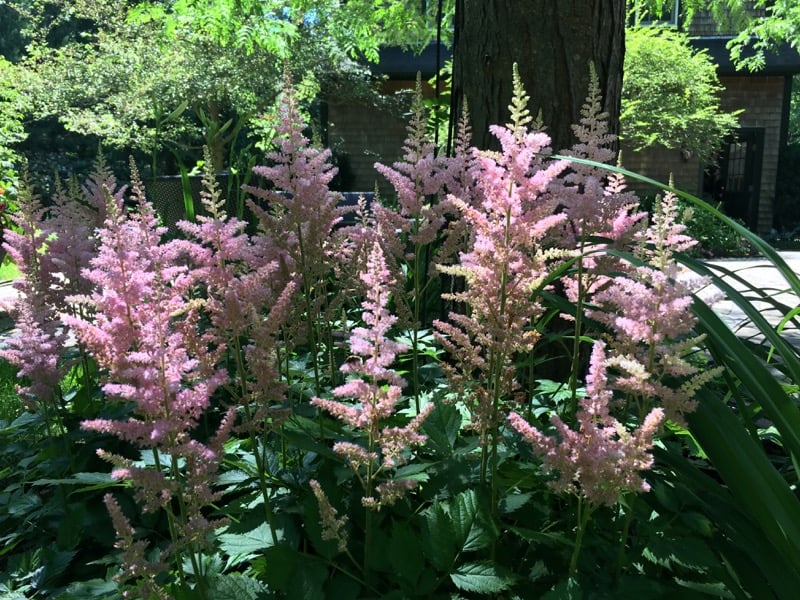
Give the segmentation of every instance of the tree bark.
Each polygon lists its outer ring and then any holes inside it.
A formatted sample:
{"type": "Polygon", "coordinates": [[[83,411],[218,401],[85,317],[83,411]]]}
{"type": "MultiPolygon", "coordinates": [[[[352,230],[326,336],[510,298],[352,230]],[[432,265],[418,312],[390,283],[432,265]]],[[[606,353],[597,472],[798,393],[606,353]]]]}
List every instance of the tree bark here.
{"type": "Polygon", "coordinates": [[[471,117],[474,145],[483,148],[497,147],[487,127],[491,124],[509,122],[508,106],[512,95],[512,64],[517,63],[522,81],[530,98],[529,108],[535,117],[540,112],[555,151],[566,149],[575,142],[571,126],[579,121],[581,107],[587,95],[591,63],[596,69],[612,133],[618,133],[624,52],[625,0],[457,0],[453,88],[456,114],[460,114],[462,100],[466,99],[471,117]]]}

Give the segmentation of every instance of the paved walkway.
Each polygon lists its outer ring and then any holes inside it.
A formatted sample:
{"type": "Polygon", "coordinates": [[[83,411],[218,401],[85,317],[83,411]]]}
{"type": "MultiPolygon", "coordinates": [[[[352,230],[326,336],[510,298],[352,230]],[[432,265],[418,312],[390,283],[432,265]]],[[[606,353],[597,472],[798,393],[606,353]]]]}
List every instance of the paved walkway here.
{"type": "MultiPolygon", "coordinates": [[[[733,272],[749,283],[757,287],[791,309],[797,307],[800,303],[797,296],[789,292],[789,285],[777,269],[768,264],[767,260],[755,258],[746,258],[742,259],[723,259],[706,261],[711,268],[716,265],[733,272]]],[[[721,300],[713,305],[714,309],[740,337],[755,340],[760,339],[760,334],[742,311],[729,300],[721,300]]],[[[770,324],[777,327],[785,313],[780,312],[768,303],[757,302],[756,305],[770,324]]],[[[796,274],[800,274],[800,251],[780,252],[781,257],[796,274]]],[[[795,346],[800,346],[800,329],[790,322],[783,330],[783,337],[795,346]]],[[[739,291],[746,289],[744,285],[731,278],[725,279],[739,291]]]]}

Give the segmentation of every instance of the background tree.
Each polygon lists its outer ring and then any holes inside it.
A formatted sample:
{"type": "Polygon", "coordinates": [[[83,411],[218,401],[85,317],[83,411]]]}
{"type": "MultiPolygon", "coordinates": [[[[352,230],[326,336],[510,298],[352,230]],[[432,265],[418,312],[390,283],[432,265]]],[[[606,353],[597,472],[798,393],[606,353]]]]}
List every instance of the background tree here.
{"type": "Polygon", "coordinates": [[[283,65],[289,65],[298,81],[297,87],[309,102],[322,90],[341,96],[369,96],[372,92],[368,70],[354,59],[377,60],[379,45],[392,42],[417,47],[429,40],[436,23],[429,18],[434,9],[421,2],[389,2],[366,0],[343,3],[332,0],[283,0],[272,2],[237,0],[185,0],[133,3],[123,0],[19,0],[12,5],[24,19],[28,50],[23,62],[27,75],[25,86],[32,119],[56,118],[69,131],[96,136],[108,147],[145,152],[152,157],[152,172],[156,173],[156,157],[166,150],[190,166],[204,144],[210,147],[214,163],[219,169],[236,168],[237,158],[251,158],[250,144],[262,144],[272,133],[271,108],[282,81],[283,65]]]}
{"type": "MultiPolygon", "coordinates": [[[[16,188],[18,170],[23,159],[14,149],[15,145],[24,139],[25,135],[20,106],[19,93],[16,88],[17,74],[15,66],[0,56],[0,205],[4,204],[13,198],[16,188]]],[[[0,240],[2,236],[3,221],[0,221],[0,240]]],[[[3,215],[5,208],[0,208],[0,220],[3,215]]]]}
{"type": "Polygon", "coordinates": [[[693,50],[687,35],[672,29],[657,27],[633,27],[626,30],[626,49],[622,98],[621,127],[622,137],[637,149],[659,144],[671,149],[681,149],[699,156],[703,162],[709,161],[722,143],[723,139],[737,127],[737,112],[729,113],[721,110],[718,94],[722,89],[716,74],[716,66],[706,52],[693,50]]]}
{"type": "Polygon", "coordinates": [[[568,147],[574,142],[571,125],[579,121],[581,107],[589,90],[590,64],[594,65],[599,79],[604,111],[608,112],[611,131],[617,133],[620,110],[626,10],[625,0],[536,0],[525,2],[510,0],[456,0],[454,45],[454,94],[458,106],[461,98],[468,103],[476,146],[483,147],[490,145],[488,124],[508,122],[507,106],[511,97],[513,63],[518,63],[521,80],[531,98],[530,107],[535,115],[539,109],[556,151],[568,147]]]}
{"type": "MultiPolygon", "coordinates": [[[[737,67],[756,71],[764,67],[765,61],[765,54],[785,44],[797,49],[800,42],[800,5],[794,0],[681,0],[680,7],[684,21],[688,25],[697,14],[703,12],[710,14],[720,31],[725,33],[736,32],[728,44],[732,60],[737,67]]],[[[629,4],[645,9],[658,16],[674,8],[674,0],[633,0],[629,4]]]]}

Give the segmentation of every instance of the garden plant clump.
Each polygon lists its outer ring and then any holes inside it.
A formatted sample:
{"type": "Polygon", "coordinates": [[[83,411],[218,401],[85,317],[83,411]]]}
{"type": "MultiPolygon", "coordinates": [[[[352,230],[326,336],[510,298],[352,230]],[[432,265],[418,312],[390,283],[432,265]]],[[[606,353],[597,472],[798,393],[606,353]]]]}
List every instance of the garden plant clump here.
{"type": "Polygon", "coordinates": [[[208,165],[202,210],[173,233],[162,227],[135,170],[130,188],[120,186],[102,162],[84,185],[59,188],[48,207],[23,185],[6,246],[23,274],[14,313],[19,334],[8,339],[1,356],[18,368],[25,414],[0,429],[4,451],[0,464],[0,593],[6,598],[421,598],[653,597],[683,595],[790,597],[800,581],[800,507],[793,491],[800,431],[796,397],[800,373],[796,352],[773,330],[767,349],[747,348],[694,295],[715,273],[687,279],[680,270],[705,268],[684,254],[694,243],[679,222],[678,196],[669,190],[649,215],[626,189],[612,152],[596,86],[590,92],[572,150],[557,157],[527,111],[527,99],[517,78],[509,124],[492,126],[500,151],[477,151],[462,124],[453,157],[440,156],[426,134],[426,114],[418,100],[400,162],[376,166],[397,194],[359,205],[349,220],[328,185],[335,174],[328,153],[307,140],[291,84],[284,89],[275,148],[255,171],[270,186],[246,188],[255,224],[225,214],[225,200],[208,165]]]}

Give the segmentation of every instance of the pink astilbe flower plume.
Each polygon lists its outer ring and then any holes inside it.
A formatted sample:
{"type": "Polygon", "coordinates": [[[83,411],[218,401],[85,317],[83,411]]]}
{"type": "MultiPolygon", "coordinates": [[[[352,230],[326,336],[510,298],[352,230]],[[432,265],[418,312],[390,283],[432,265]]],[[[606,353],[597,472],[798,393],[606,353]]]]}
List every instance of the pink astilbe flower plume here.
{"type": "Polygon", "coordinates": [[[58,312],[60,296],[53,291],[59,287],[57,267],[44,252],[50,232],[42,226],[47,210],[42,206],[40,198],[24,180],[17,201],[18,209],[10,217],[17,229],[4,230],[5,241],[3,245],[19,269],[22,276],[13,283],[19,294],[17,301],[6,307],[16,321],[18,333],[8,339],[0,355],[11,363],[19,367],[19,376],[27,378],[30,383],[26,386],[18,386],[20,396],[28,409],[46,408],[53,404],[59,391],[59,383],[63,374],[59,363],[67,337],[58,312]]]}
{"type": "Polygon", "coordinates": [[[516,412],[509,413],[508,421],[533,448],[542,459],[544,471],[556,473],[557,478],[549,483],[553,490],[579,495],[596,505],[613,505],[625,492],[646,492],[650,487],[640,474],[652,466],[653,458],[649,453],[664,417],[663,409],[653,408],[634,431],[630,431],[609,413],[613,394],[606,386],[605,346],[601,341],[594,345],[587,382],[586,396],[580,400],[580,408],[577,414],[577,430],[573,430],[555,414],[551,419],[556,435],[547,435],[529,424],[516,412]]]}
{"type": "Polygon", "coordinates": [[[544,309],[533,293],[547,278],[556,259],[565,254],[547,248],[543,242],[557,232],[566,217],[556,211],[556,203],[547,193],[548,186],[566,166],[559,162],[545,163],[542,156],[549,153],[549,139],[544,133],[530,132],[526,126],[532,121],[526,107],[527,97],[515,72],[515,95],[511,106],[512,122],[505,127],[493,126],[490,131],[500,140],[502,152],[477,153],[473,170],[474,196],[467,200],[451,199],[470,228],[471,245],[455,265],[439,265],[441,271],[464,280],[465,291],[446,295],[445,298],[468,306],[467,314],[451,312],[448,321],[434,321],[438,339],[455,360],[454,367],[444,366],[452,382],[462,394],[472,414],[472,426],[478,430],[484,443],[504,418],[501,412],[502,404],[512,400],[515,388],[513,361],[516,354],[531,351],[538,338],[534,328],[544,309]]]}
{"type": "Polygon", "coordinates": [[[679,276],[679,267],[674,258],[675,253],[690,247],[696,242],[684,234],[685,226],[678,222],[677,197],[668,193],[658,204],[650,227],[637,233],[636,253],[646,261],[645,265],[619,270],[621,274],[601,278],[602,283],[591,296],[593,308],[586,313],[607,328],[610,354],[608,364],[613,365],[615,373],[610,384],[615,388],[634,395],[643,411],[660,402],[668,419],[683,423],[683,415],[694,410],[695,401],[691,398],[698,387],[718,374],[719,369],[702,369],[685,358],[703,340],[693,334],[696,318],[691,311],[692,293],[706,285],[703,279],[690,280],[679,276]]]}
{"type": "MultiPolygon", "coordinates": [[[[182,243],[181,247],[193,266],[192,275],[196,285],[203,290],[203,301],[189,306],[190,314],[197,318],[206,314],[211,323],[196,340],[196,353],[211,373],[226,352],[239,353],[248,360],[245,366],[252,376],[238,371],[234,396],[246,402],[257,397],[259,406],[282,399],[284,387],[275,366],[275,352],[281,327],[286,324],[291,313],[290,306],[295,299],[296,281],[287,279],[281,272],[281,251],[262,237],[252,237],[247,234],[245,222],[226,213],[224,200],[215,179],[213,168],[209,167],[204,175],[204,187],[201,198],[206,214],[197,216],[197,223],[182,221],[179,226],[191,241],[182,243]]],[[[207,165],[211,156],[206,149],[207,165]]]]}
{"type": "Polygon", "coordinates": [[[114,176],[100,158],[85,187],[70,185],[67,189],[58,180],[49,210],[45,209],[37,196],[24,185],[19,198],[19,210],[11,216],[18,229],[5,231],[7,249],[23,275],[14,284],[19,293],[19,301],[9,309],[16,320],[19,334],[8,341],[3,357],[20,367],[20,375],[30,380],[30,385],[19,390],[29,408],[34,409],[37,403],[51,401],[59,391],[59,381],[71,364],[61,360],[69,332],[61,316],[78,314],[86,307],[72,300],[91,292],[94,284],[83,276],[83,270],[97,254],[97,241],[94,232],[105,212],[105,199],[102,208],[98,205],[98,196],[111,197],[121,206],[123,188],[118,188],[114,176]]]}
{"type": "Polygon", "coordinates": [[[354,377],[333,390],[333,396],[342,399],[352,398],[356,403],[314,397],[311,403],[325,410],[355,430],[363,432],[366,437],[365,443],[337,442],[332,449],[344,458],[358,476],[364,488],[362,502],[366,507],[376,509],[393,503],[415,486],[415,482],[394,479],[391,472],[407,461],[409,448],[424,442],[426,437],[418,432],[434,405],[429,404],[404,427],[387,427],[385,421],[395,415],[405,382],[391,367],[398,353],[408,349],[405,345],[390,340],[386,335],[397,320],[387,309],[392,281],[380,244],[375,242],[371,251],[366,270],[361,276],[366,290],[366,299],[362,302],[364,327],[353,328],[350,338],[350,349],[354,359],[341,366],[342,372],[354,377]]]}
{"type": "Polygon", "coordinates": [[[380,163],[375,163],[374,168],[391,183],[395,191],[398,208],[397,213],[401,218],[398,223],[414,245],[424,245],[432,243],[444,224],[446,215],[450,209],[447,202],[430,201],[439,196],[453,177],[450,159],[437,156],[436,147],[426,131],[427,116],[422,99],[421,84],[418,78],[415,97],[412,108],[412,116],[407,129],[408,135],[404,144],[402,161],[395,162],[391,167],[380,163]]]}
{"type": "Polygon", "coordinates": [[[330,190],[329,185],[338,170],[330,164],[331,150],[315,148],[303,134],[305,126],[299,112],[297,95],[287,73],[279,108],[280,117],[276,127],[275,150],[266,155],[269,164],[254,167],[253,172],[271,182],[272,189],[244,186],[253,197],[248,202],[251,211],[257,216],[262,240],[266,248],[277,251],[282,279],[277,287],[297,285],[298,299],[285,323],[284,340],[288,345],[307,343],[314,373],[314,388],[319,393],[321,376],[320,371],[321,339],[343,302],[343,296],[331,292],[326,284],[342,258],[340,237],[334,231],[347,209],[338,205],[342,195],[330,190]]]}
{"type": "MultiPolygon", "coordinates": [[[[188,352],[187,335],[192,334],[178,324],[188,309],[187,293],[193,283],[181,261],[181,244],[161,241],[166,229],[160,226],[134,169],[132,189],[137,211],[124,214],[114,198],[109,195],[106,225],[98,232],[100,243],[98,255],[84,274],[97,287],[85,300],[95,312],[93,321],[72,317],[64,318],[104,372],[103,390],[109,400],[128,403],[133,408],[127,420],[94,419],[82,422],[85,429],[114,435],[152,453],[153,465],[142,465],[103,451],[100,455],[116,465],[113,476],[131,480],[146,511],[166,509],[174,524],[173,546],[167,551],[179,566],[183,550],[195,551],[209,542],[208,534],[220,524],[207,519],[202,510],[219,497],[212,488],[220,461],[222,440],[216,438],[208,445],[192,439],[191,433],[197,426],[214,392],[228,377],[222,370],[208,374],[201,366],[203,362],[188,352]],[[176,495],[179,499],[179,514],[171,501],[176,495]]],[[[224,437],[230,429],[232,412],[223,421],[220,435],[224,437]]]]}
{"type": "MultiPolygon", "coordinates": [[[[623,176],[595,166],[570,161],[568,172],[550,189],[557,196],[562,209],[569,215],[570,225],[567,231],[579,240],[592,236],[606,237],[621,243],[630,242],[638,222],[645,218],[646,213],[638,210],[639,201],[634,194],[626,190],[623,176]]],[[[573,131],[578,141],[572,148],[562,151],[564,155],[611,165],[618,157],[612,146],[617,137],[609,132],[608,115],[602,111],[602,97],[596,72],[592,65],[588,97],[581,110],[580,124],[573,125],[573,131]]]]}
{"type": "Polygon", "coordinates": [[[285,252],[288,266],[302,276],[312,278],[326,272],[336,249],[331,247],[331,233],[345,211],[337,206],[341,195],[330,190],[329,185],[338,170],[330,164],[331,150],[314,148],[303,133],[306,126],[299,113],[297,95],[291,81],[287,77],[279,107],[279,119],[276,129],[276,149],[265,156],[270,164],[252,168],[255,174],[273,183],[275,189],[266,189],[250,186],[244,187],[255,199],[267,202],[266,209],[251,200],[249,206],[259,218],[260,225],[274,244],[285,252]]]}
{"type": "Polygon", "coordinates": [[[156,581],[159,575],[169,567],[164,563],[153,562],[147,559],[146,554],[149,544],[146,539],[135,539],[135,531],[123,513],[118,503],[112,494],[105,494],[104,502],[110,515],[117,537],[115,547],[122,551],[122,571],[113,578],[123,587],[129,580],[134,582],[135,590],[126,590],[122,592],[122,598],[154,598],[165,599],[169,597],[167,593],[156,581]]]}

